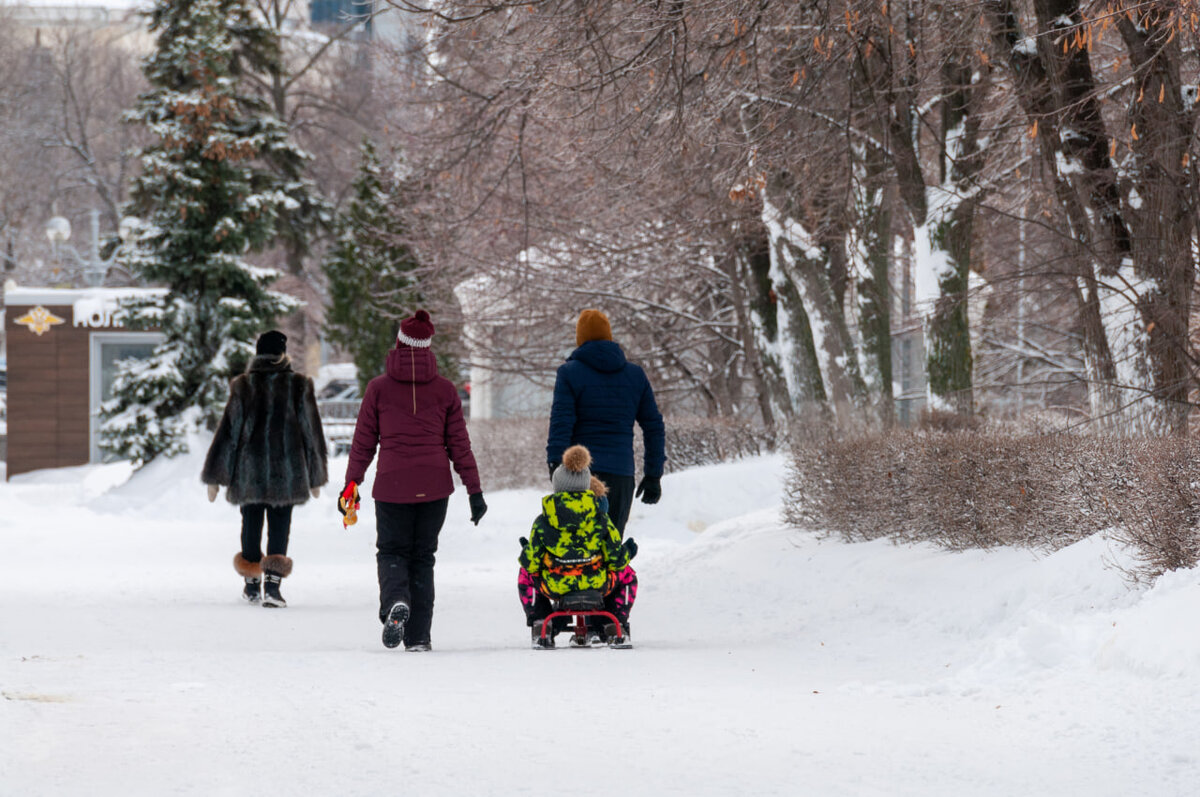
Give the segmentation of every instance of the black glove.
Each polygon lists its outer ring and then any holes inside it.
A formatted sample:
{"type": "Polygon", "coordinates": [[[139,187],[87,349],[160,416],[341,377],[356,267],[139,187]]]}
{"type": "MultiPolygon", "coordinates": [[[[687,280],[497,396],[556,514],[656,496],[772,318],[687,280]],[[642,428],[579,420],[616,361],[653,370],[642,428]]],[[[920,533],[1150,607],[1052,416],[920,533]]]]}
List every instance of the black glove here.
{"type": "Polygon", "coordinates": [[[548,462],[549,475],[552,480],[554,472],[560,463],[556,462],[548,462]]]}
{"type": "Polygon", "coordinates": [[[471,522],[477,526],[480,520],[485,514],[487,510],[487,506],[484,500],[482,493],[477,493],[469,495],[469,501],[471,512],[471,522]]]}
{"type": "Polygon", "coordinates": [[[627,551],[630,559],[633,559],[636,555],[638,551],[638,546],[636,542],[633,538],[626,538],[622,544],[627,551]]]}
{"type": "Polygon", "coordinates": [[[654,504],[658,502],[661,497],[661,477],[653,476],[644,476],[635,491],[635,497],[641,497],[643,503],[648,504],[654,504]]]}
{"type": "Polygon", "coordinates": [[[528,539],[524,537],[520,537],[519,540],[522,549],[527,548],[529,544],[528,539]]]}

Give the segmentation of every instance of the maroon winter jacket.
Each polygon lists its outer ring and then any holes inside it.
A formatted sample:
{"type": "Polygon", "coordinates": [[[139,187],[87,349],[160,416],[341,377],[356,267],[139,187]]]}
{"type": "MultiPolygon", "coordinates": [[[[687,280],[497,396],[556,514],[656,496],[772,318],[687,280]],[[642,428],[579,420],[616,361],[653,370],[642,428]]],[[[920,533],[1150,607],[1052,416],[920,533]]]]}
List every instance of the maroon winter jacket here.
{"type": "Polygon", "coordinates": [[[386,373],[369,381],[358,416],[345,480],[360,484],[378,446],[379,454],[372,496],[375,500],[394,503],[424,503],[448,497],[455,490],[449,466],[451,461],[470,495],[482,492],[477,468],[456,389],[450,381],[438,375],[436,361],[431,349],[400,346],[389,352],[386,363],[386,373]]]}

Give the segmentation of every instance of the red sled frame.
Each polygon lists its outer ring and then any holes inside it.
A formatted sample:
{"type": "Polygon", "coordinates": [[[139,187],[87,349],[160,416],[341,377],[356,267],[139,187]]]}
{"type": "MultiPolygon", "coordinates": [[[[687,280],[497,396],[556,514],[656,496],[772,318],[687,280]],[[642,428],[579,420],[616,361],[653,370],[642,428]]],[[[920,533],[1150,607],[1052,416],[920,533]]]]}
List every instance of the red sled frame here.
{"type": "MultiPolygon", "coordinates": [[[[587,617],[602,617],[617,628],[621,629],[621,624],[613,613],[605,610],[564,610],[551,612],[542,622],[540,633],[540,638],[546,640],[552,620],[559,617],[569,617],[574,618],[574,634],[582,638],[586,638],[587,632],[587,617]]],[[[623,637],[617,637],[623,642],[623,637]]]]}

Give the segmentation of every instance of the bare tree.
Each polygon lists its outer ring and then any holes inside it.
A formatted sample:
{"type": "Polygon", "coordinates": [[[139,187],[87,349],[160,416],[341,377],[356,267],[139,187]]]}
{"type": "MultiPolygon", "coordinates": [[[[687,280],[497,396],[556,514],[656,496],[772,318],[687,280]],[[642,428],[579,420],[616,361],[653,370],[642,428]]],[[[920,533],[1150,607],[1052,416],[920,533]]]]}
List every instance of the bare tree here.
{"type": "Polygon", "coordinates": [[[27,31],[14,27],[5,29],[4,86],[0,91],[0,172],[5,188],[0,194],[0,227],[8,266],[19,278],[58,282],[70,280],[69,273],[62,273],[47,248],[42,226],[51,215],[65,215],[80,229],[87,229],[88,210],[99,210],[107,235],[116,232],[127,183],[135,166],[131,154],[137,134],[121,123],[121,115],[144,85],[125,28],[64,27],[24,38],[27,31]],[[44,271],[37,270],[37,260],[51,261],[44,271]]]}
{"type": "MultiPolygon", "coordinates": [[[[1051,390],[1068,400],[1087,384],[1091,419],[1158,429],[1182,429],[1195,379],[1188,333],[1195,268],[1195,112],[1193,4],[990,0],[980,6],[912,0],[788,3],[771,0],[698,0],[689,3],[395,1],[428,25],[423,68],[406,93],[414,112],[396,135],[431,179],[423,242],[432,270],[449,275],[486,274],[498,287],[506,317],[518,308],[560,325],[571,307],[554,296],[624,302],[648,321],[640,350],[717,409],[757,404],[766,419],[816,402],[838,417],[870,408],[890,419],[894,376],[891,333],[899,293],[923,316],[929,390],[962,413],[974,410],[977,377],[988,389],[1026,379],[1075,385],[1051,390]],[[1032,239],[1016,264],[1013,242],[1028,233],[1032,239]],[[718,349],[687,348],[694,339],[718,342],[718,349]],[[734,375],[733,388],[701,373],[734,375]],[[603,276],[604,290],[582,286],[603,276]]],[[[546,361],[547,344],[533,335],[513,367],[546,361]]]]}

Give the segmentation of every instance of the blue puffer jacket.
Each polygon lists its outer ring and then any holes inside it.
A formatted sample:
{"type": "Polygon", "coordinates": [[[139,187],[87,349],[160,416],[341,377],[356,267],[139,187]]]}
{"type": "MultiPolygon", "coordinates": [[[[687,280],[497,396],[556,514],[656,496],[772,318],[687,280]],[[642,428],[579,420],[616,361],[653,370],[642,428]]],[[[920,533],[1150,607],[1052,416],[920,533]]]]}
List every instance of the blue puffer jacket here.
{"type": "Polygon", "coordinates": [[[642,368],[627,361],[619,345],[610,340],[587,341],[575,350],[557,372],[547,445],[547,461],[553,463],[560,462],[565,449],[574,444],[581,444],[588,448],[593,458],[592,471],[631,476],[635,474],[633,451],[633,425],[635,421],[641,426],[645,445],[645,475],[662,476],[665,460],[665,433],[663,420],[655,401],[653,391],[642,368]]]}

